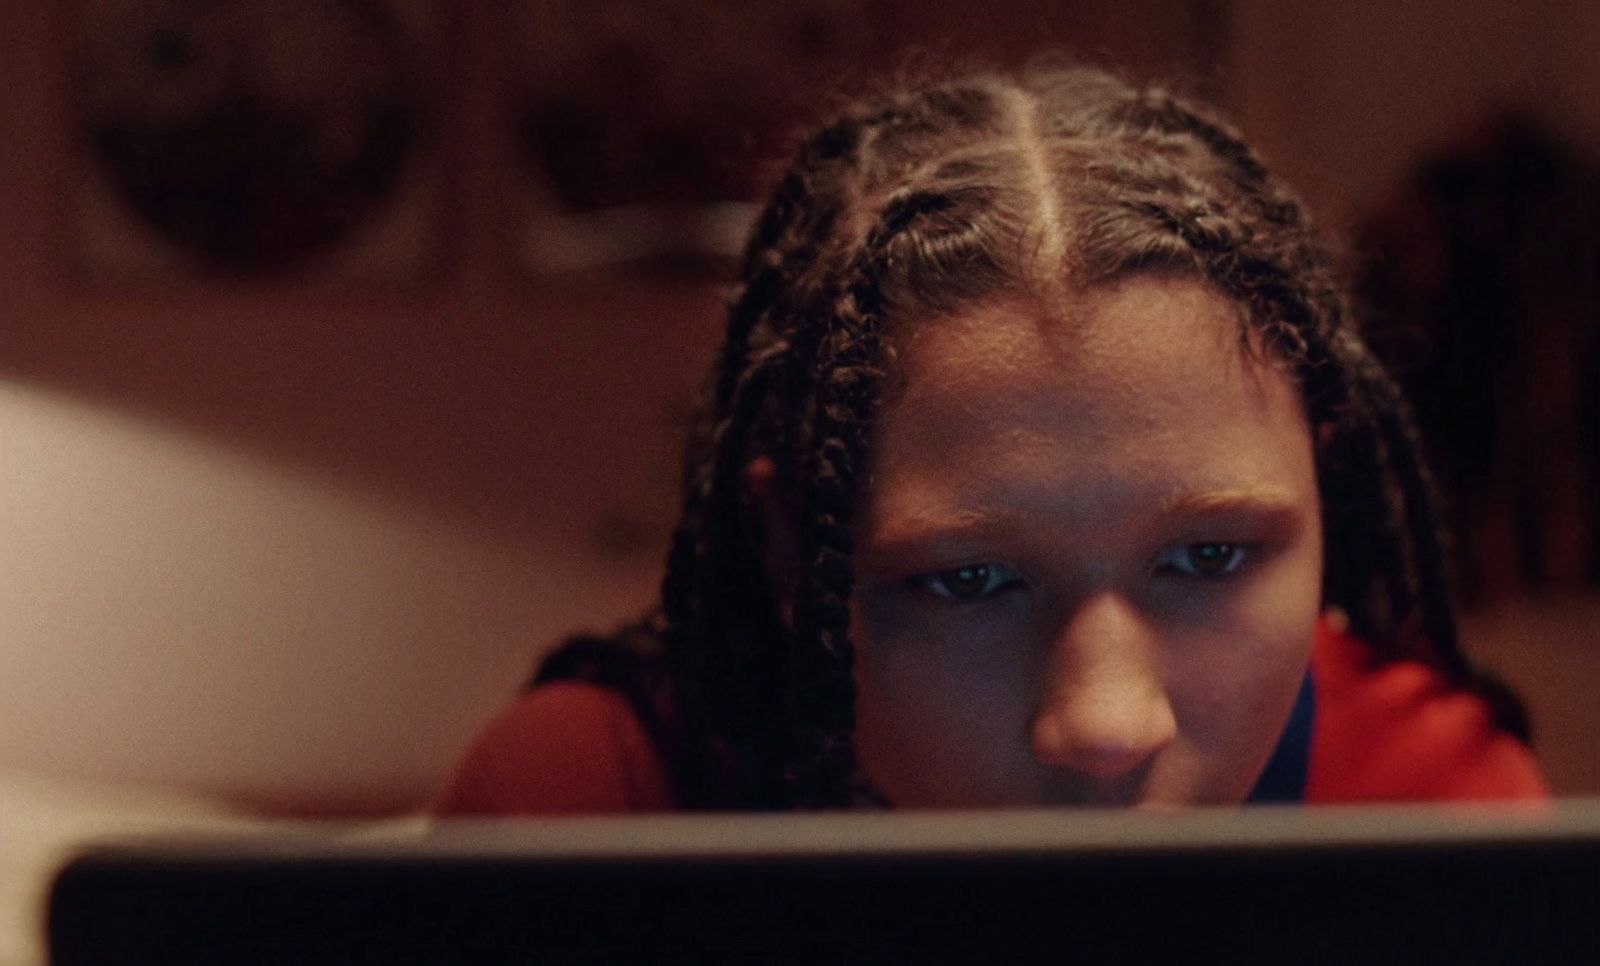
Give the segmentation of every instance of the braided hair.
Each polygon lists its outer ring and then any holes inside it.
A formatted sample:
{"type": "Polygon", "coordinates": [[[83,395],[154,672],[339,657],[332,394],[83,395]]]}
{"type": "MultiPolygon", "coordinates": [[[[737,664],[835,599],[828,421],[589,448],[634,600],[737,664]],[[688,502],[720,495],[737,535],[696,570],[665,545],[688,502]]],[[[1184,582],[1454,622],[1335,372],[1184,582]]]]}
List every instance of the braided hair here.
{"type": "MultiPolygon", "coordinates": [[[[685,807],[809,808],[878,805],[882,800],[857,768],[853,740],[856,695],[849,607],[853,586],[851,523],[869,467],[873,418],[894,367],[890,329],[1018,290],[1053,299],[1142,273],[1177,273],[1206,281],[1244,308],[1241,341],[1251,351],[1269,351],[1297,383],[1318,443],[1318,479],[1326,534],[1323,596],[1386,656],[1423,658],[1466,685],[1481,681],[1459,650],[1436,501],[1408,405],[1355,328],[1330,257],[1296,199],[1269,173],[1232,127],[1212,111],[1160,88],[1132,86],[1098,70],[1050,68],[1011,77],[981,75],[897,91],[851,106],[802,145],[772,193],[749,242],[725,337],[687,447],[681,518],[672,537],[659,606],[647,619],[611,638],[576,638],[547,662],[538,680],[580,676],[622,688],[656,735],[685,807]],[[764,564],[767,535],[745,484],[745,469],[758,457],[770,457],[799,541],[798,578],[789,595],[778,593],[764,564]]],[[[1498,705],[1517,730],[1516,702],[1502,693],[1498,705]]]]}

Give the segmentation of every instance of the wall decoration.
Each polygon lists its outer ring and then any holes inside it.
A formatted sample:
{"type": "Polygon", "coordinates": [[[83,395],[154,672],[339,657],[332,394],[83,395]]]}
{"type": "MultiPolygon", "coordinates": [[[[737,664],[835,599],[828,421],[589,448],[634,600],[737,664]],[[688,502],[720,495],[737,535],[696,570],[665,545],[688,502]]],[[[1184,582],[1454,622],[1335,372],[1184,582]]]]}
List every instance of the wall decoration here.
{"type": "Polygon", "coordinates": [[[191,273],[250,277],[316,270],[414,272],[424,267],[438,238],[432,216],[438,199],[428,163],[428,107],[424,95],[432,15],[421,0],[78,0],[73,27],[72,81],[77,114],[78,166],[69,182],[73,260],[92,275],[191,273]]]}
{"type": "Polygon", "coordinates": [[[529,206],[521,252],[527,266],[542,272],[626,266],[690,273],[716,271],[738,252],[753,218],[762,175],[751,161],[759,158],[850,69],[872,63],[888,4],[826,0],[656,0],[523,0],[514,34],[520,94],[512,122],[528,173],[529,206]]]}

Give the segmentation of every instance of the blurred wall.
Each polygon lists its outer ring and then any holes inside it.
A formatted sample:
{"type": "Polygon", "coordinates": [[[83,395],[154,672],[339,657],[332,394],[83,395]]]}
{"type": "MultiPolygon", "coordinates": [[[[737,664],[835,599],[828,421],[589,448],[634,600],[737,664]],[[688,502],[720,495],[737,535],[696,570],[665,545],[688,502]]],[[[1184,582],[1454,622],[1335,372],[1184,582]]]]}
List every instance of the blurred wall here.
{"type": "Polygon", "coordinates": [[[380,810],[421,801],[474,727],[529,672],[539,635],[614,617],[647,598],[649,576],[639,571],[610,571],[571,548],[530,546],[463,527],[400,499],[283,465],[151,419],[47,392],[0,384],[5,496],[0,601],[0,722],[6,765],[49,774],[161,783],[228,794],[268,808],[338,812],[380,810]]]}
{"type": "Polygon", "coordinates": [[[1492,113],[1519,109],[1600,156],[1600,6],[1588,0],[1559,0],[1530,4],[1491,0],[1410,0],[1402,4],[1373,0],[1237,0],[1228,6],[1226,90],[1234,115],[1276,168],[1331,224],[1347,226],[1382,202],[1410,166],[1475,134],[1492,113]]]}

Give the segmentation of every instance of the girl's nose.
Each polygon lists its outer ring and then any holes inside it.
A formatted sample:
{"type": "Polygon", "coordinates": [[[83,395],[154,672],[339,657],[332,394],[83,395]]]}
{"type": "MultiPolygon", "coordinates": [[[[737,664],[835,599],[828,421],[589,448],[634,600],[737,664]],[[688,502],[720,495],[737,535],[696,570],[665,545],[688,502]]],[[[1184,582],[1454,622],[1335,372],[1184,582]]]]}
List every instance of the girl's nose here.
{"type": "Polygon", "coordinates": [[[1068,617],[1052,645],[1041,702],[1030,725],[1033,755],[1043,764],[1071,768],[1099,779],[1113,779],[1134,771],[1177,737],[1176,720],[1158,664],[1157,643],[1138,611],[1116,595],[1106,593],[1088,599],[1068,617]]]}

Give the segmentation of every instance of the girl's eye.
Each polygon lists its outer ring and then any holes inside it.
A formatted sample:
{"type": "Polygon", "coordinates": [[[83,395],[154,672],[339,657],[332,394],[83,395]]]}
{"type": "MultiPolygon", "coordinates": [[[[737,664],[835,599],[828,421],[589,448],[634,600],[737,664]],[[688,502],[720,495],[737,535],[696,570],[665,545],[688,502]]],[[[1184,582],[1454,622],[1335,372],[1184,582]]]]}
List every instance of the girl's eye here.
{"type": "Polygon", "coordinates": [[[1236,572],[1244,563],[1248,555],[1247,545],[1219,542],[1187,544],[1174,549],[1160,562],[1160,569],[1170,569],[1187,576],[1206,578],[1223,577],[1236,572]]]}
{"type": "Polygon", "coordinates": [[[943,598],[958,601],[976,601],[990,596],[1020,580],[1019,575],[1009,567],[997,564],[976,564],[911,578],[909,582],[914,587],[927,590],[943,598]]]}

